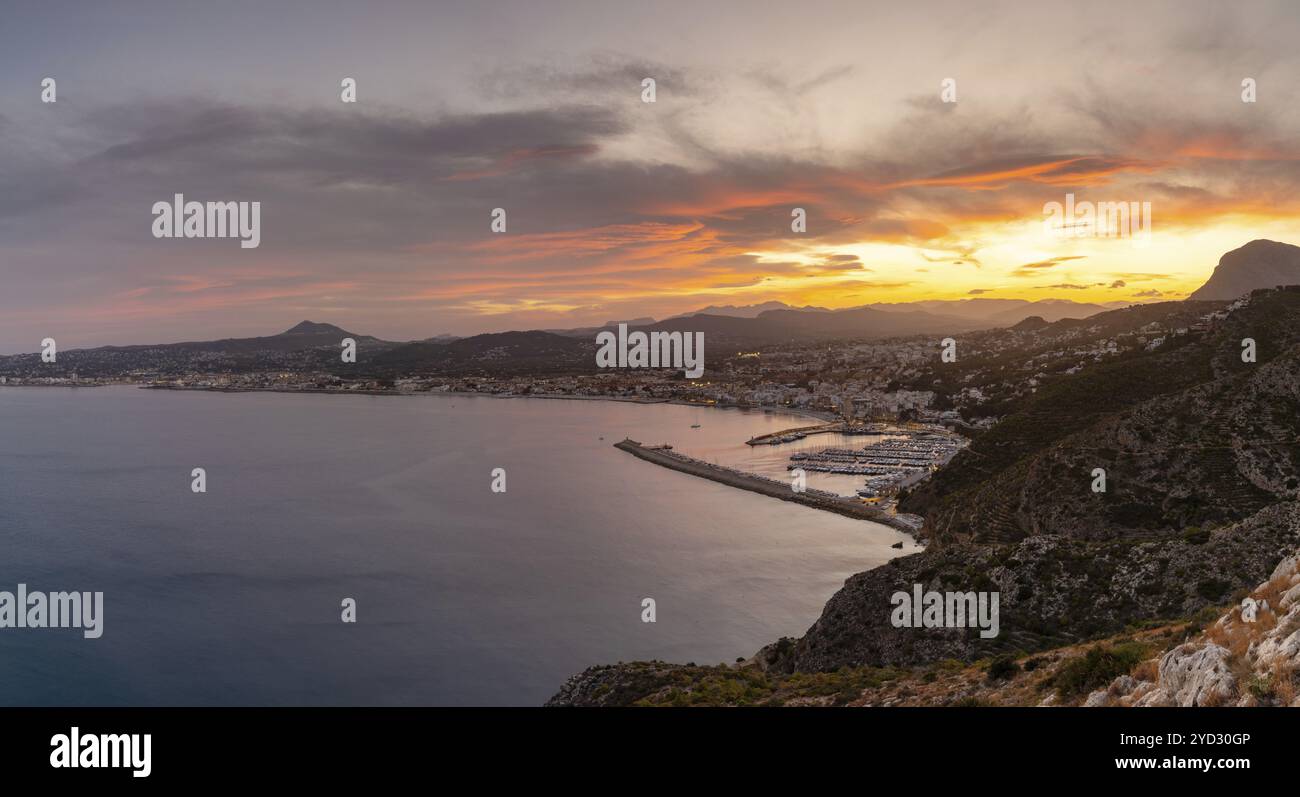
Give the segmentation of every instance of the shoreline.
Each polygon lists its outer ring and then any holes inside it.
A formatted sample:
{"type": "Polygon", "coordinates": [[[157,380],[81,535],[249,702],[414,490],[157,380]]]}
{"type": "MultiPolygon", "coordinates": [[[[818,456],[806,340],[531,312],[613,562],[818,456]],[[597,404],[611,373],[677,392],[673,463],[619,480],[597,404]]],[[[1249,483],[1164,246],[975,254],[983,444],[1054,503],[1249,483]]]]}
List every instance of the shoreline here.
{"type": "Polygon", "coordinates": [[[912,525],[898,516],[856,500],[814,490],[797,493],[783,482],[700,461],[659,447],[649,447],[628,438],[612,446],[638,458],[669,469],[717,482],[732,487],[854,518],[878,523],[909,535],[918,542],[923,542],[919,534],[921,527],[912,525]]]}
{"type": "MultiPolygon", "coordinates": [[[[555,394],[498,394],[470,391],[429,391],[407,392],[391,390],[340,390],[324,388],[296,388],[292,389],[202,386],[184,386],[157,384],[109,383],[97,387],[120,386],[133,386],[138,389],[230,393],[265,393],[288,394],[392,396],[416,397],[427,396],[472,397],[498,399],[533,399],[587,401],[606,401],[650,405],[668,405],[712,409],[760,411],[773,414],[786,414],[797,417],[814,419],[826,423],[836,422],[828,413],[786,407],[756,406],[745,406],[726,404],[706,404],[681,400],[611,396],[590,396],[555,394]]],[[[72,385],[14,385],[14,387],[72,387],[72,385]]]]}

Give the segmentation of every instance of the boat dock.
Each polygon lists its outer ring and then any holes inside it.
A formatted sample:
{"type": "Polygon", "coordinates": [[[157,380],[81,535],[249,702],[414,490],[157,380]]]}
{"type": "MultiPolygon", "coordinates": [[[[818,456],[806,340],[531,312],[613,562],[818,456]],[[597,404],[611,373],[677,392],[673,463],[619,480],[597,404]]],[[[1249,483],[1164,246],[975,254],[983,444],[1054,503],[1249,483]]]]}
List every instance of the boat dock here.
{"type": "Polygon", "coordinates": [[[953,434],[930,431],[908,431],[903,439],[892,438],[875,442],[861,448],[828,448],[815,452],[797,452],[791,455],[788,470],[800,469],[826,473],[867,476],[866,483],[856,494],[865,498],[878,498],[896,493],[901,489],[919,482],[947,463],[969,443],[966,439],[953,434]]]}

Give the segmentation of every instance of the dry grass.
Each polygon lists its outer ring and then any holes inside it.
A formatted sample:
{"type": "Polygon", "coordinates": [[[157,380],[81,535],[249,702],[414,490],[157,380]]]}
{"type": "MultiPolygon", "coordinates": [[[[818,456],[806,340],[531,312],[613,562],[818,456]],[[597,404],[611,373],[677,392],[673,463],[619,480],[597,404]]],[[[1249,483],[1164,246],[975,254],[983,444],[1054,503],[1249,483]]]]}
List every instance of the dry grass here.
{"type": "Polygon", "coordinates": [[[1140,681],[1146,681],[1156,683],[1159,681],[1159,659],[1149,659],[1135,666],[1131,676],[1140,681]]]}
{"type": "MultiPolygon", "coordinates": [[[[1249,655],[1251,645],[1276,629],[1283,637],[1296,629],[1278,627],[1280,619],[1277,612],[1282,595],[1292,586],[1293,574],[1285,574],[1263,584],[1250,595],[1256,600],[1265,602],[1268,608],[1259,608],[1254,623],[1244,622],[1241,617],[1241,607],[1235,607],[1228,612],[1223,623],[1214,623],[1203,632],[1205,639],[1228,650],[1230,669],[1242,689],[1252,694],[1256,699],[1288,705],[1295,699],[1300,687],[1297,683],[1297,673],[1294,666],[1273,667],[1271,673],[1257,673],[1249,655]]],[[[1291,621],[1287,624],[1300,627],[1300,621],[1291,621]]]]}
{"type": "MultiPolygon", "coordinates": [[[[1271,617],[1270,622],[1275,624],[1277,619],[1276,611],[1279,607],[1282,595],[1291,588],[1291,574],[1285,574],[1267,582],[1252,594],[1256,600],[1264,600],[1268,605],[1269,609],[1266,613],[1271,617]]],[[[1271,629],[1273,627],[1270,623],[1265,630],[1271,629]]],[[[1263,620],[1262,615],[1258,620],[1263,620]]]]}
{"type": "Polygon", "coordinates": [[[1272,674],[1272,682],[1274,695],[1282,705],[1291,705],[1295,700],[1300,689],[1297,682],[1300,681],[1300,670],[1294,665],[1287,664],[1276,666],[1272,674]]]}
{"type": "Polygon", "coordinates": [[[1228,666],[1232,674],[1239,684],[1246,684],[1254,675],[1253,666],[1247,655],[1250,645],[1258,636],[1257,623],[1250,624],[1239,621],[1239,609],[1234,611],[1233,620],[1226,624],[1216,623],[1206,630],[1204,635],[1207,640],[1226,649],[1229,653],[1228,666]]]}

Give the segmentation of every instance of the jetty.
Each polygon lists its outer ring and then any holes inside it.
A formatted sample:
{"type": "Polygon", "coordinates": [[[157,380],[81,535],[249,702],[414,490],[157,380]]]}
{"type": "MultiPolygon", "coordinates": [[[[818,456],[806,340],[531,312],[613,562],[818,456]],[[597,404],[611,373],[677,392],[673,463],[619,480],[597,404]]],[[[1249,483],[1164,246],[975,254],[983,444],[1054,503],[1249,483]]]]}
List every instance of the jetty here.
{"type": "Polygon", "coordinates": [[[834,422],[801,427],[791,428],[756,436],[746,441],[747,445],[753,446],[762,445],[775,445],[787,442],[791,442],[802,439],[810,434],[817,434],[834,431],[838,431],[846,425],[841,422],[834,422]]]}
{"type": "Polygon", "coordinates": [[[918,537],[920,525],[916,517],[890,513],[857,499],[811,488],[797,493],[789,482],[773,479],[702,461],[685,455],[664,446],[648,446],[628,438],[613,446],[646,461],[674,470],[782,500],[796,503],[858,519],[873,521],[918,537]]]}

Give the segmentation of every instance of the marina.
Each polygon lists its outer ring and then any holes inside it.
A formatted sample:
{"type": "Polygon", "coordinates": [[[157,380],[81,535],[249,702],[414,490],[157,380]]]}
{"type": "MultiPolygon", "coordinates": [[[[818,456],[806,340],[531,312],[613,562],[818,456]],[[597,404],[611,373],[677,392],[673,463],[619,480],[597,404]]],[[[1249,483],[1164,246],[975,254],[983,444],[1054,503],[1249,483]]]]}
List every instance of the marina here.
{"type": "Polygon", "coordinates": [[[813,452],[797,452],[791,455],[787,469],[837,474],[866,476],[865,485],[856,492],[861,498],[879,498],[889,496],[924,479],[948,462],[969,443],[966,439],[946,431],[926,430],[892,430],[883,432],[891,436],[859,448],[832,447],[813,452]]]}

